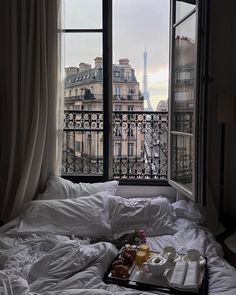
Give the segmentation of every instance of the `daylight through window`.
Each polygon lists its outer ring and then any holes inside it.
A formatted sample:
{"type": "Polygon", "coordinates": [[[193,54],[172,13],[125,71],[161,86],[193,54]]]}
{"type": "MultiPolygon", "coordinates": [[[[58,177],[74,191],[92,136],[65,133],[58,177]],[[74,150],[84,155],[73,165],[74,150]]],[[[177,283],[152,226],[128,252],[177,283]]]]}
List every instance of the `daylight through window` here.
{"type": "MultiPolygon", "coordinates": [[[[123,180],[148,180],[167,181],[168,97],[169,45],[169,1],[163,0],[151,1],[113,0],[111,11],[110,0],[65,0],[64,23],[65,56],[64,89],[65,101],[62,175],[68,177],[102,177],[109,174],[112,178],[123,180]],[[105,47],[107,43],[112,59],[112,64],[110,68],[112,80],[112,86],[107,78],[110,72],[103,67],[109,63],[109,58],[105,47]],[[107,104],[112,104],[110,117],[113,119],[107,123],[107,104]],[[109,28],[112,28],[112,42],[105,43],[109,38],[109,28]],[[108,136],[112,136],[112,145],[107,144],[108,136]],[[107,90],[110,86],[112,94],[107,97],[107,90]],[[108,14],[112,12],[112,22],[108,14]]],[[[180,73],[176,78],[180,81],[191,78],[191,72],[180,73]]]]}

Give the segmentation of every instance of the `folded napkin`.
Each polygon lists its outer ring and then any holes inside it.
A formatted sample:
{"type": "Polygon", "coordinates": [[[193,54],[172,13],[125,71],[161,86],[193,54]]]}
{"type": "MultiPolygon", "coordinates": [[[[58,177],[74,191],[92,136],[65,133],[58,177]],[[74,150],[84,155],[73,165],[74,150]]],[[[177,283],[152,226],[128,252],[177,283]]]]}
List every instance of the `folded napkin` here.
{"type": "Polygon", "coordinates": [[[184,280],[186,275],[187,267],[187,262],[185,261],[179,261],[177,262],[176,262],[172,275],[170,281],[171,286],[179,288],[182,288],[183,286],[184,280]]]}
{"type": "Polygon", "coordinates": [[[183,286],[184,289],[197,289],[198,287],[198,283],[199,267],[198,262],[195,261],[191,262],[189,260],[187,270],[183,286]]]}

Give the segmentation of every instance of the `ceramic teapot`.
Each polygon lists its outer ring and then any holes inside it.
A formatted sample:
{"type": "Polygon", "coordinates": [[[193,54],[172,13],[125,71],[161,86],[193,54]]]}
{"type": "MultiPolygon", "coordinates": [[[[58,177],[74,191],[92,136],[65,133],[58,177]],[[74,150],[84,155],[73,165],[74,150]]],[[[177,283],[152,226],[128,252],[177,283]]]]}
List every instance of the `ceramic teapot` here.
{"type": "Polygon", "coordinates": [[[148,269],[150,273],[152,273],[153,276],[162,276],[165,271],[168,264],[168,259],[166,257],[159,255],[158,256],[154,256],[148,259],[146,263],[148,269]]]}

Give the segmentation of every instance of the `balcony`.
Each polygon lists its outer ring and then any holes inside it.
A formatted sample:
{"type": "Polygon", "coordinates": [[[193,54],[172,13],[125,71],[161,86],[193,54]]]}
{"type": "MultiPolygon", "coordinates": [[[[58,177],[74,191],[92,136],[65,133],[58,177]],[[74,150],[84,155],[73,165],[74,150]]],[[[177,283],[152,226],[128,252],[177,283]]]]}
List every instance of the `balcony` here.
{"type": "Polygon", "coordinates": [[[114,100],[117,101],[123,101],[132,100],[137,101],[141,100],[141,101],[143,100],[143,96],[142,96],[135,94],[129,94],[127,95],[113,95],[114,100]]]}
{"type": "MultiPolygon", "coordinates": [[[[168,112],[121,111],[113,111],[113,175],[114,179],[137,179],[141,180],[148,179],[154,179],[162,181],[167,180],[167,142],[168,120],[168,112]]],[[[65,176],[103,176],[103,111],[86,111],[66,110],[64,113],[64,130],[63,153],[61,174],[65,176]]]]}

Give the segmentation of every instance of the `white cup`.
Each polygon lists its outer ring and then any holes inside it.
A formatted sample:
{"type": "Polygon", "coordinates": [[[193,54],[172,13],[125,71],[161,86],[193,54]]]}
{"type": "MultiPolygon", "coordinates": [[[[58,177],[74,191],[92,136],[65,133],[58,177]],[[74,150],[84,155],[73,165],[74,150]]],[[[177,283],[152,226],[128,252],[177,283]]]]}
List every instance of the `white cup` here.
{"type": "Polygon", "coordinates": [[[198,250],[194,249],[189,249],[187,252],[187,259],[190,261],[198,261],[201,255],[201,254],[198,250]]]}
{"type": "Polygon", "coordinates": [[[164,248],[162,254],[163,252],[163,255],[168,257],[168,261],[173,260],[176,256],[176,254],[177,252],[175,248],[171,246],[168,246],[164,248]]]}

